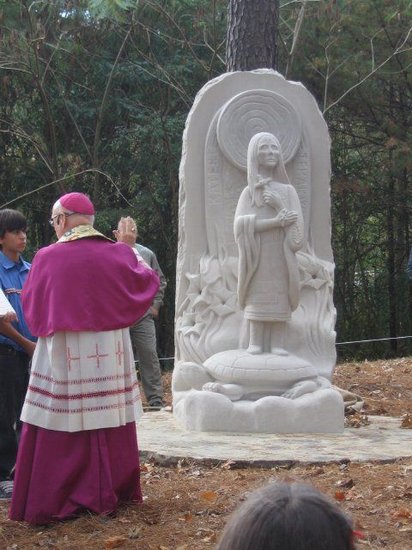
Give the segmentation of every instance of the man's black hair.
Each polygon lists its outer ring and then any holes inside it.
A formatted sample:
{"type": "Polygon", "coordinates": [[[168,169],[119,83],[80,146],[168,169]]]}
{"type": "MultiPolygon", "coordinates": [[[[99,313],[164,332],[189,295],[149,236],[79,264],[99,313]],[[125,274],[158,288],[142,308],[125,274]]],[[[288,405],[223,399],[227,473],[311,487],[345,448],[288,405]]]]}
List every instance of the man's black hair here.
{"type": "Polygon", "coordinates": [[[25,231],[27,228],[27,223],[26,219],[22,213],[16,210],[10,209],[2,209],[0,212],[0,238],[3,238],[6,232],[9,231],[21,230],[25,231]]]}

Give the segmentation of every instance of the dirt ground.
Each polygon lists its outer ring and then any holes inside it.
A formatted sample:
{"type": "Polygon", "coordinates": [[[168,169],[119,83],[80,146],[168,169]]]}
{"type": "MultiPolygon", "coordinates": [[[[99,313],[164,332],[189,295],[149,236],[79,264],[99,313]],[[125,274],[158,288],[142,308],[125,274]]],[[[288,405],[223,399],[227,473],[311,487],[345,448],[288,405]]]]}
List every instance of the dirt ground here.
{"type": "MultiPolygon", "coordinates": [[[[359,463],[345,462],[322,465],[264,468],[235,469],[229,461],[210,468],[192,461],[183,461],[174,467],[164,467],[151,463],[142,464],[142,487],[145,498],[143,506],[123,506],[115,516],[106,517],[87,515],[48,527],[32,527],[22,523],[10,522],[7,518],[7,503],[0,503],[0,548],[7,550],[33,549],[80,550],[132,549],[147,550],[200,550],[213,548],[229,515],[248,492],[272,480],[302,480],[312,484],[327,494],[352,515],[356,526],[365,536],[357,542],[359,548],[406,550],[412,549],[412,458],[386,463],[359,463]]],[[[364,411],[347,418],[352,427],[367,422],[367,415],[375,414],[398,417],[405,429],[412,429],[412,357],[393,360],[341,364],[335,371],[334,384],[360,395],[365,400],[364,411]]],[[[170,373],[164,376],[167,389],[166,398],[170,405],[170,373]]]]}

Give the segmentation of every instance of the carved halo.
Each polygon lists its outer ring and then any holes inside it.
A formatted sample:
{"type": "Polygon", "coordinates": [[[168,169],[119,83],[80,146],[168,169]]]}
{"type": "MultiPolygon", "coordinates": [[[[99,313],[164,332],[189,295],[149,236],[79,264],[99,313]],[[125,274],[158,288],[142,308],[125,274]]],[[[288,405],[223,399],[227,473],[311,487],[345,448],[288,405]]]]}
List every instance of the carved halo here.
{"type": "Polygon", "coordinates": [[[292,159],[296,152],[301,140],[302,126],[300,117],[290,102],[280,95],[268,90],[258,89],[241,93],[237,95],[223,106],[219,115],[217,126],[217,140],[222,151],[227,160],[242,170],[246,171],[247,155],[247,150],[250,139],[258,132],[269,132],[275,135],[281,144],[285,164],[292,159]]]}

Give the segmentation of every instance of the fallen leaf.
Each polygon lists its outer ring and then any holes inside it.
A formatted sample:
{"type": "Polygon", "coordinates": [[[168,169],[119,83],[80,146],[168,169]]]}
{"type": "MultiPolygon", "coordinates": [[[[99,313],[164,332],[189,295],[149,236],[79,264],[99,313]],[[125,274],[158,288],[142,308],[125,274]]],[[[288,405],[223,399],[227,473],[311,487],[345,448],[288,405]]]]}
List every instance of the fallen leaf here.
{"type": "Polygon", "coordinates": [[[196,536],[202,536],[206,535],[211,536],[209,535],[214,534],[214,532],[212,529],[208,528],[199,528],[197,532],[196,531],[196,536]]]}
{"type": "Polygon", "coordinates": [[[201,540],[204,542],[216,542],[217,538],[216,533],[212,533],[211,535],[206,537],[201,540]]]}
{"type": "Polygon", "coordinates": [[[127,540],[127,538],[123,536],[115,536],[109,538],[104,541],[105,549],[110,549],[117,548],[123,545],[127,540]]]}
{"type": "Polygon", "coordinates": [[[187,522],[192,520],[193,518],[193,516],[191,512],[187,512],[183,515],[184,516],[179,518],[178,517],[179,521],[183,521],[187,522]]]}
{"type": "Polygon", "coordinates": [[[344,480],[339,480],[336,484],[337,487],[347,488],[349,489],[353,487],[354,485],[353,479],[349,478],[344,480]]]}
{"type": "Polygon", "coordinates": [[[150,510],[145,512],[142,518],[145,523],[149,525],[154,525],[159,523],[159,516],[157,512],[150,510]]]}
{"type": "Polygon", "coordinates": [[[341,501],[345,500],[346,496],[344,492],[342,491],[336,491],[335,494],[335,499],[339,501],[341,501]]]}
{"type": "Polygon", "coordinates": [[[130,539],[134,539],[139,538],[140,535],[142,530],[140,526],[132,528],[128,531],[128,538],[130,539]]]}
{"type": "Polygon", "coordinates": [[[348,500],[354,500],[363,498],[363,495],[358,493],[355,488],[356,487],[353,487],[347,491],[345,495],[345,499],[348,500]]]}
{"type": "Polygon", "coordinates": [[[392,517],[395,519],[412,519],[412,513],[409,509],[405,508],[401,508],[392,514],[392,517]]]}
{"type": "Polygon", "coordinates": [[[411,429],[412,429],[412,414],[407,414],[403,417],[400,428],[411,429]]]}
{"type": "Polygon", "coordinates": [[[237,463],[233,460],[229,459],[220,466],[223,469],[230,469],[237,463]]]}
{"type": "Polygon", "coordinates": [[[370,422],[367,416],[367,415],[359,413],[355,413],[350,416],[346,417],[345,418],[345,425],[346,427],[357,428],[370,424],[370,422]]]}
{"type": "Polygon", "coordinates": [[[200,497],[204,500],[210,502],[216,500],[217,496],[217,493],[213,491],[205,491],[200,493],[200,497]]]}

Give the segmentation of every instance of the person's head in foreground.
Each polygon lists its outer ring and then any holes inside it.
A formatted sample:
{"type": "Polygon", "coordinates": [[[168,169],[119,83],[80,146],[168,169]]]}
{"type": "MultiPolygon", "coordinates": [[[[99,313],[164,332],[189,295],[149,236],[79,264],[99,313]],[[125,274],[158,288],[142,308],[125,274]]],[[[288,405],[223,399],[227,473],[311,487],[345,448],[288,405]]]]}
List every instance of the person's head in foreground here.
{"type": "Polygon", "coordinates": [[[58,238],[59,238],[66,232],[79,225],[93,225],[95,212],[94,206],[87,195],[77,192],[72,192],[64,195],[54,203],[50,220],[50,223],[54,229],[58,238]]]}
{"type": "Polygon", "coordinates": [[[334,502],[311,486],[300,483],[282,483],[271,484],[252,493],[247,499],[234,513],[228,521],[216,550],[355,550],[354,535],[351,521],[339,507],[334,502]]]}

